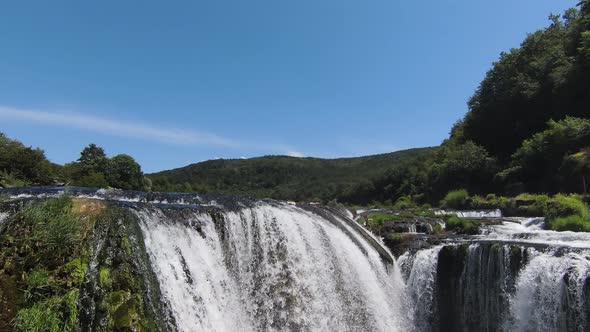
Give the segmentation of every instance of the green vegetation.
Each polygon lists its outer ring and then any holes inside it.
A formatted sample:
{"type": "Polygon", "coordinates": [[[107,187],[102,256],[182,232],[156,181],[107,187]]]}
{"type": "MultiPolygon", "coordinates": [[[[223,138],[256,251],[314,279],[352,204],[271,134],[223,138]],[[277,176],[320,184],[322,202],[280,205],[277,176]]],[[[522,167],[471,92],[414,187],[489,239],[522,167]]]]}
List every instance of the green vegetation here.
{"type": "Polygon", "coordinates": [[[82,244],[93,224],[93,220],[75,215],[73,202],[69,197],[65,196],[60,198],[25,204],[0,236],[0,279],[8,279],[15,280],[20,294],[15,295],[14,305],[20,309],[16,312],[5,312],[0,315],[1,325],[13,324],[17,331],[75,331],[78,313],[77,306],[78,293],[82,282],[80,271],[77,267],[81,261],[87,261],[88,253],[82,244]],[[70,262],[75,256],[78,264],[70,262]]]}
{"type": "Polygon", "coordinates": [[[223,159],[206,161],[181,168],[147,175],[152,181],[154,191],[189,191],[259,197],[301,201],[318,201],[327,202],[336,198],[341,202],[364,204],[374,201],[385,201],[364,193],[374,194],[375,186],[370,179],[376,178],[395,165],[402,163],[418,163],[436,149],[425,148],[401,151],[379,155],[355,158],[328,159],[310,158],[298,158],[282,156],[268,156],[259,158],[228,160],[223,159]]]}
{"type": "MultiPolygon", "coordinates": [[[[524,193],[514,197],[508,197],[498,196],[491,194],[484,198],[480,196],[468,196],[465,190],[449,192],[441,204],[445,207],[456,209],[500,209],[505,216],[542,216],[546,217],[549,228],[555,230],[564,230],[581,231],[590,229],[590,211],[586,202],[584,202],[582,196],[574,194],[569,195],[557,194],[552,197],[540,194],[530,194],[524,193]],[[449,201],[454,203],[448,204],[449,201]]],[[[454,226],[449,225],[451,230],[454,226]]]]}
{"type": "Polygon", "coordinates": [[[88,310],[94,310],[94,325],[96,331],[154,331],[153,323],[145,313],[141,276],[134,266],[125,213],[115,206],[106,208],[105,202],[65,197],[23,203],[19,210],[5,225],[0,233],[0,304],[10,310],[0,310],[0,329],[22,331],[79,331],[81,324],[81,316],[88,310]],[[91,296],[96,306],[91,309],[79,306],[84,285],[93,283],[93,274],[88,273],[91,256],[98,269],[95,282],[101,286],[84,296],[91,296]],[[102,236],[106,240],[100,240],[101,246],[94,245],[102,236]]]}
{"type": "Polygon", "coordinates": [[[577,215],[572,215],[565,217],[559,217],[552,220],[550,224],[553,230],[561,231],[590,232],[590,222],[585,218],[581,216],[577,215]]]}
{"type": "MultiPolygon", "coordinates": [[[[587,194],[590,171],[590,34],[590,0],[582,0],[578,7],[566,10],[563,15],[551,15],[548,26],[527,36],[520,46],[502,54],[492,66],[469,101],[467,114],[452,127],[449,138],[438,147],[409,150],[380,155],[356,158],[326,159],[271,156],[241,160],[212,160],[143,177],[140,166],[130,156],[124,155],[107,158],[103,149],[92,144],[85,148],[77,161],[60,167],[47,161],[41,150],[29,148],[0,134],[0,186],[39,185],[61,182],[82,186],[169,191],[212,193],[301,201],[319,201],[324,203],[372,206],[385,206],[395,209],[414,209],[420,206],[442,206],[448,208],[499,208],[509,215],[545,215],[552,212],[557,202],[564,200],[554,195],[561,193],[587,194]]],[[[573,213],[585,220],[586,216],[579,212],[573,213]]],[[[561,218],[571,215],[560,215],[552,219],[561,218]]],[[[60,227],[68,227],[64,220],[60,227]]]]}
{"type": "Polygon", "coordinates": [[[46,158],[42,150],[24,146],[23,144],[17,141],[7,138],[4,134],[0,133],[0,186],[4,187],[11,186],[22,186],[30,184],[39,184],[44,185],[51,184],[53,179],[55,168],[56,166],[50,163],[46,158]]]}
{"type": "Polygon", "coordinates": [[[77,186],[97,187],[100,188],[111,187],[128,190],[138,190],[149,189],[144,187],[143,174],[140,166],[133,158],[128,155],[117,155],[109,159],[106,155],[103,149],[93,144],[89,144],[81,153],[81,155],[77,162],[66,164],[63,168],[64,177],[69,180],[70,184],[77,186]]]}
{"type": "Polygon", "coordinates": [[[441,202],[441,207],[449,209],[458,209],[465,208],[467,200],[468,200],[469,196],[468,192],[464,189],[459,189],[461,190],[456,190],[448,192],[444,199],[441,202]]]}
{"type": "Polygon", "coordinates": [[[53,164],[47,160],[42,150],[26,147],[18,141],[7,138],[4,134],[0,133],[0,187],[13,187],[37,185],[48,185],[66,183],[70,185],[103,188],[110,187],[131,190],[150,190],[151,182],[143,176],[140,165],[130,156],[123,154],[108,158],[103,149],[93,144],[84,148],[79,159],[75,162],[69,163],[64,166],[53,164]]]}
{"type": "Polygon", "coordinates": [[[454,231],[461,234],[467,234],[474,235],[478,233],[479,227],[481,223],[479,220],[473,219],[459,218],[453,215],[448,219],[446,224],[447,230],[454,231]]]}

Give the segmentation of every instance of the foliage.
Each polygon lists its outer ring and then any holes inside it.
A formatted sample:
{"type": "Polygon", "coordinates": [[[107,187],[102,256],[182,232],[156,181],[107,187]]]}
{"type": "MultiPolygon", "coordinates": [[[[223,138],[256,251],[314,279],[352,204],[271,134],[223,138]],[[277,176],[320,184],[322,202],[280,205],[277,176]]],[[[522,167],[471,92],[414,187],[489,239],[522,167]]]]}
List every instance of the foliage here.
{"type": "Polygon", "coordinates": [[[30,256],[24,257],[31,263],[39,262],[41,260],[54,264],[61,263],[75,251],[82,235],[82,226],[77,216],[71,214],[72,202],[70,198],[66,196],[62,196],[61,198],[53,199],[40,203],[31,203],[26,205],[22,211],[18,213],[17,218],[26,227],[18,240],[23,245],[30,248],[36,248],[32,251],[30,256]]]}
{"type": "Polygon", "coordinates": [[[557,194],[547,205],[546,216],[550,223],[554,219],[561,217],[565,217],[574,215],[590,221],[590,212],[587,205],[582,201],[580,197],[573,195],[568,196],[561,194],[557,194]]]}
{"type": "Polygon", "coordinates": [[[59,303],[55,298],[47,301],[37,303],[33,306],[29,308],[21,309],[18,313],[15,319],[14,324],[17,331],[30,332],[62,332],[62,319],[58,310],[56,307],[59,303]]]}
{"type": "MultiPolygon", "coordinates": [[[[148,175],[153,184],[153,191],[190,191],[270,198],[300,201],[310,201],[317,198],[324,202],[336,199],[340,202],[360,204],[368,204],[374,201],[384,202],[389,199],[394,200],[398,199],[397,192],[411,195],[413,188],[400,186],[396,183],[389,183],[387,188],[380,187],[388,180],[381,181],[381,177],[389,177],[391,170],[397,167],[407,170],[416,170],[415,164],[420,165],[416,160],[427,158],[433,152],[431,148],[400,151],[379,155],[355,158],[326,159],[312,158],[297,158],[282,156],[270,156],[247,159],[223,160],[224,159],[206,161],[181,168],[148,175]]],[[[403,175],[395,175],[395,179],[403,179],[403,175]]],[[[407,178],[407,183],[413,182],[413,178],[407,178]]]]}
{"type": "Polygon", "coordinates": [[[73,162],[65,165],[63,172],[72,185],[101,188],[111,187],[128,190],[139,190],[152,188],[149,180],[145,181],[140,165],[129,155],[123,154],[108,158],[102,148],[91,144],[83,149],[77,162],[73,162]]]}
{"type": "Polygon", "coordinates": [[[492,67],[469,102],[469,111],[462,122],[457,125],[453,132],[458,139],[471,140],[480,145],[502,161],[509,161],[511,155],[520,146],[522,141],[543,130],[550,119],[559,120],[568,116],[588,117],[587,111],[590,106],[590,92],[587,82],[589,60],[586,55],[587,41],[584,23],[588,17],[585,11],[567,10],[562,19],[553,16],[549,27],[528,35],[520,47],[501,54],[500,58],[492,67]]]}
{"type": "Polygon", "coordinates": [[[441,202],[441,207],[451,209],[461,209],[466,207],[467,199],[468,201],[469,196],[468,192],[464,189],[460,189],[458,190],[450,191],[441,202]]]}
{"type": "Polygon", "coordinates": [[[458,233],[474,235],[478,233],[479,227],[481,223],[477,220],[473,219],[466,219],[457,217],[453,215],[447,221],[446,225],[446,229],[450,231],[454,231],[458,233]]]}
{"type": "Polygon", "coordinates": [[[584,172],[582,165],[569,166],[570,172],[565,171],[568,167],[563,165],[576,160],[569,154],[580,151],[583,147],[590,146],[590,119],[567,117],[560,121],[548,121],[548,129],[536,134],[531,138],[524,141],[522,145],[513,156],[513,160],[511,165],[513,169],[510,181],[519,181],[523,183],[526,189],[533,191],[557,191],[564,182],[563,177],[571,176],[577,168],[584,172]],[[561,178],[556,176],[561,167],[561,178]]]}
{"type": "Polygon", "coordinates": [[[551,229],[558,231],[563,231],[586,232],[590,232],[590,221],[581,216],[577,215],[573,215],[565,217],[560,217],[553,219],[550,223],[551,229]]]}
{"type": "Polygon", "coordinates": [[[115,188],[131,190],[134,189],[139,189],[143,188],[143,174],[140,165],[129,155],[122,154],[113,157],[109,160],[106,174],[107,174],[108,183],[115,188]]]}
{"type": "Polygon", "coordinates": [[[486,150],[470,141],[460,144],[450,140],[443,144],[437,153],[428,173],[430,190],[432,191],[433,199],[441,199],[445,193],[458,187],[463,187],[471,192],[480,193],[485,193],[492,190],[491,183],[496,170],[496,163],[495,159],[489,156],[486,150]]]}
{"type": "Polygon", "coordinates": [[[394,211],[395,210],[404,210],[417,208],[417,205],[413,202],[411,197],[407,196],[402,196],[397,200],[393,206],[394,211]]]}
{"type": "Polygon", "coordinates": [[[42,150],[24,146],[23,144],[17,141],[7,138],[4,134],[0,133],[0,186],[6,187],[28,185],[44,185],[51,184],[55,172],[55,168],[46,158],[42,150]]]}
{"type": "MultiPolygon", "coordinates": [[[[139,226],[130,223],[130,217],[119,208],[100,202],[103,208],[90,209],[84,204],[94,204],[83,200],[64,197],[33,201],[19,207],[20,211],[6,223],[0,235],[0,297],[5,284],[10,286],[17,294],[8,298],[11,312],[0,312],[0,329],[11,325],[17,331],[76,331],[91,326],[97,331],[156,331],[153,320],[145,314],[144,287],[135,259],[134,247],[142,245],[129,232],[130,228],[137,227],[136,232],[140,232],[139,226]],[[87,312],[92,305],[92,316],[84,324],[78,314],[87,312]],[[62,220],[75,220],[79,226],[74,228],[62,227],[62,220]],[[91,254],[98,273],[87,275],[91,254]],[[80,295],[81,290],[87,290],[84,285],[91,285],[95,283],[99,285],[86,293],[83,301],[80,295]],[[58,239],[62,246],[53,246],[52,241],[58,239]],[[54,234],[54,230],[61,230],[61,234],[54,234]]],[[[147,255],[141,261],[147,261],[147,255]]]]}

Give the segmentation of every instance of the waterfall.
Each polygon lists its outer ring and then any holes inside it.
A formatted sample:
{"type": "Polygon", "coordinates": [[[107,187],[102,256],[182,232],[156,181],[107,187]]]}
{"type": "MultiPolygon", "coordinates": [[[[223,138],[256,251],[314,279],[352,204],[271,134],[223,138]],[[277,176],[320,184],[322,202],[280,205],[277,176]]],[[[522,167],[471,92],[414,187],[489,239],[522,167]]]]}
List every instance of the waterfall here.
{"type": "Polygon", "coordinates": [[[419,331],[590,331],[590,251],[587,233],[557,232],[541,230],[538,225],[544,221],[537,218],[520,218],[498,225],[489,227],[480,238],[470,241],[440,245],[435,247],[406,253],[399,258],[397,263],[406,282],[414,314],[414,328],[419,331]]]}
{"type": "Polygon", "coordinates": [[[235,211],[223,211],[216,217],[197,211],[179,214],[153,207],[135,208],[151,263],[160,285],[163,299],[170,309],[179,331],[250,331],[255,330],[356,331],[360,330],[383,331],[407,331],[410,327],[402,278],[396,266],[386,267],[376,251],[353,229],[345,223],[340,224],[347,232],[317,215],[287,204],[271,204],[260,202],[253,206],[235,211]]]}
{"type": "MultiPolygon", "coordinates": [[[[80,204],[99,202],[104,209],[113,209],[111,217],[96,222],[88,244],[88,266],[78,294],[79,330],[95,331],[111,324],[112,312],[138,310],[133,319],[147,318],[156,331],[490,331],[590,331],[590,233],[543,231],[544,218],[503,218],[501,223],[485,226],[481,234],[467,238],[446,238],[429,247],[427,243],[409,247],[396,261],[379,239],[350,219],[345,212],[321,206],[201,195],[124,192],[74,188],[68,193],[80,204]],[[106,311],[105,300],[117,299],[123,299],[115,311],[106,311]],[[110,271],[117,277],[117,289],[109,281],[110,271]]],[[[0,233],[18,225],[12,216],[24,204],[13,204],[22,200],[48,199],[61,195],[63,190],[32,189],[2,190],[12,201],[0,205],[0,233]]]]}
{"type": "Polygon", "coordinates": [[[535,251],[531,260],[521,272],[516,285],[516,291],[511,298],[510,311],[513,316],[508,325],[508,329],[522,331],[587,331],[590,327],[587,320],[590,313],[590,294],[588,290],[590,279],[590,252],[586,251],[582,255],[570,252],[562,255],[555,252],[540,253],[535,251]]]}

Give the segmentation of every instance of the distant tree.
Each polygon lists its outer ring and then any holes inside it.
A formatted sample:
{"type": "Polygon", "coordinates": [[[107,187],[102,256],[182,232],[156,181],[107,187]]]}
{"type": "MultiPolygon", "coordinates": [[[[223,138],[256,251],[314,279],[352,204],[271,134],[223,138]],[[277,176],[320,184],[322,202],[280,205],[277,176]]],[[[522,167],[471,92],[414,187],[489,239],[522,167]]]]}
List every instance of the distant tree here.
{"type": "Polygon", "coordinates": [[[90,144],[81,151],[78,161],[83,168],[88,172],[104,172],[106,168],[108,163],[108,159],[103,148],[98,146],[94,144],[90,144]]]}
{"type": "MultiPolygon", "coordinates": [[[[561,180],[556,176],[565,159],[571,154],[575,153],[590,145],[590,119],[584,119],[572,117],[568,117],[560,121],[548,121],[548,129],[535,134],[523,142],[521,146],[513,156],[511,167],[511,181],[520,181],[526,185],[525,190],[533,192],[557,192],[561,190],[560,184],[561,180]]],[[[571,165],[572,159],[567,164],[571,165]]],[[[570,167],[566,165],[564,170],[570,167]]]]}
{"type": "Polygon", "coordinates": [[[571,191],[573,192],[581,190],[584,194],[587,194],[590,184],[590,147],[583,149],[577,153],[566,156],[563,161],[559,171],[563,188],[567,188],[567,191],[571,191]]]}
{"type": "Polygon", "coordinates": [[[116,155],[108,161],[108,166],[106,172],[107,176],[106,177],[110,186],[121,189],[130,190],[142,190],[144,186],[143,183],[143,174],[141,170],[141,167],[131,156],[124,154],[116,155]]]}
{"type": "Polygon", "coordinates": [[[590,117],[590,30],[590,17],[588,1],[581,1],[579,11],[573,8],[566,11],[562,18],[556,15],[550,15],[551,24],[546,28],[530,34],[523,42],[520,47],[501,54],[500,59],[495,62],[468,103],[469,111],[461,122],[455,126],[452,136],[464,141],[470,140],[484,148],[503,163],[508,164],[512,155],[519,147],[523,140],[546,128],[546,124],[550,119],[559,120],[567,116],[590,117]]]}
{"type": "Polygon", "coordinates": [[[493,182],[493,177],[497,170],[497,162],[483,147],[479,146],[471,141],[468,141],[463,144],[458,144],[452,141],[449,141],[443,144],[436,155],[428,173],[429,185],[432,195],[430,200],[434,202],[440,199],[449,191],[458,187],[466,188],[468,191],[479,194],[494,191],[493,182]]]}
{"type": "Polygon", "coordinates": [[[47,185],[52,183],[55,176],[55,168],[46,158],[43,150],[33,148],[24,146],[21,142],[10,139],[0,132],[0,173],[4,174],[0,176],[0,185],[6,186],[17,185],[47,185]]]}

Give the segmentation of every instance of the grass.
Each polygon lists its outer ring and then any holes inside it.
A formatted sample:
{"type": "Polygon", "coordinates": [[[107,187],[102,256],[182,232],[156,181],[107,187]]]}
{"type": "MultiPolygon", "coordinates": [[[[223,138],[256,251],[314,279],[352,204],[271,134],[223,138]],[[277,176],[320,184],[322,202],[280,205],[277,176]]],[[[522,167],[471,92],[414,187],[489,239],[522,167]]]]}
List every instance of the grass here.
{"type": "Polygon", "coordinates": [[[469,196],[468,192],[464,189],[460,189],[458,190],[450,191],[441,202],[441,207],[449,209],[461,209],[466,207],[467,199],[468,201],[469,196]]]}
{"type": "Polygon", "coordinates": [[[20,235],[20,240],[25,247],[29,247],[35,249],[29,251],[29,255],[28,260],[33,264],[37,264],[41,261],[45,261],[51,265],[58,265],[63,264],[70,255],[77,250],[82,234],[81,220],[77,216],[72,213],[72,200],[66,196],[55,199],[51,199],[41,203],[29,204],[24,207],[17,217],[26,227],[20,235]]]}
{"type": "Polygon", "coordinates": [[[563,231],[586,232],[590,232],[590,222],[582,217],[578,215],[573,215],[565,217],[560,217],[556,218],[550,222],[551,229],[559,231],[563,231]]]}
{"type": "Polygon", "coordinates": [[[447,230],[454,231],[461,234],[467,234],[474,235],[478,233],[479,228],[480,224],[480,220],[459,218],[459,217],[453,215],[447,220],[446,227],[447,230]]]}

